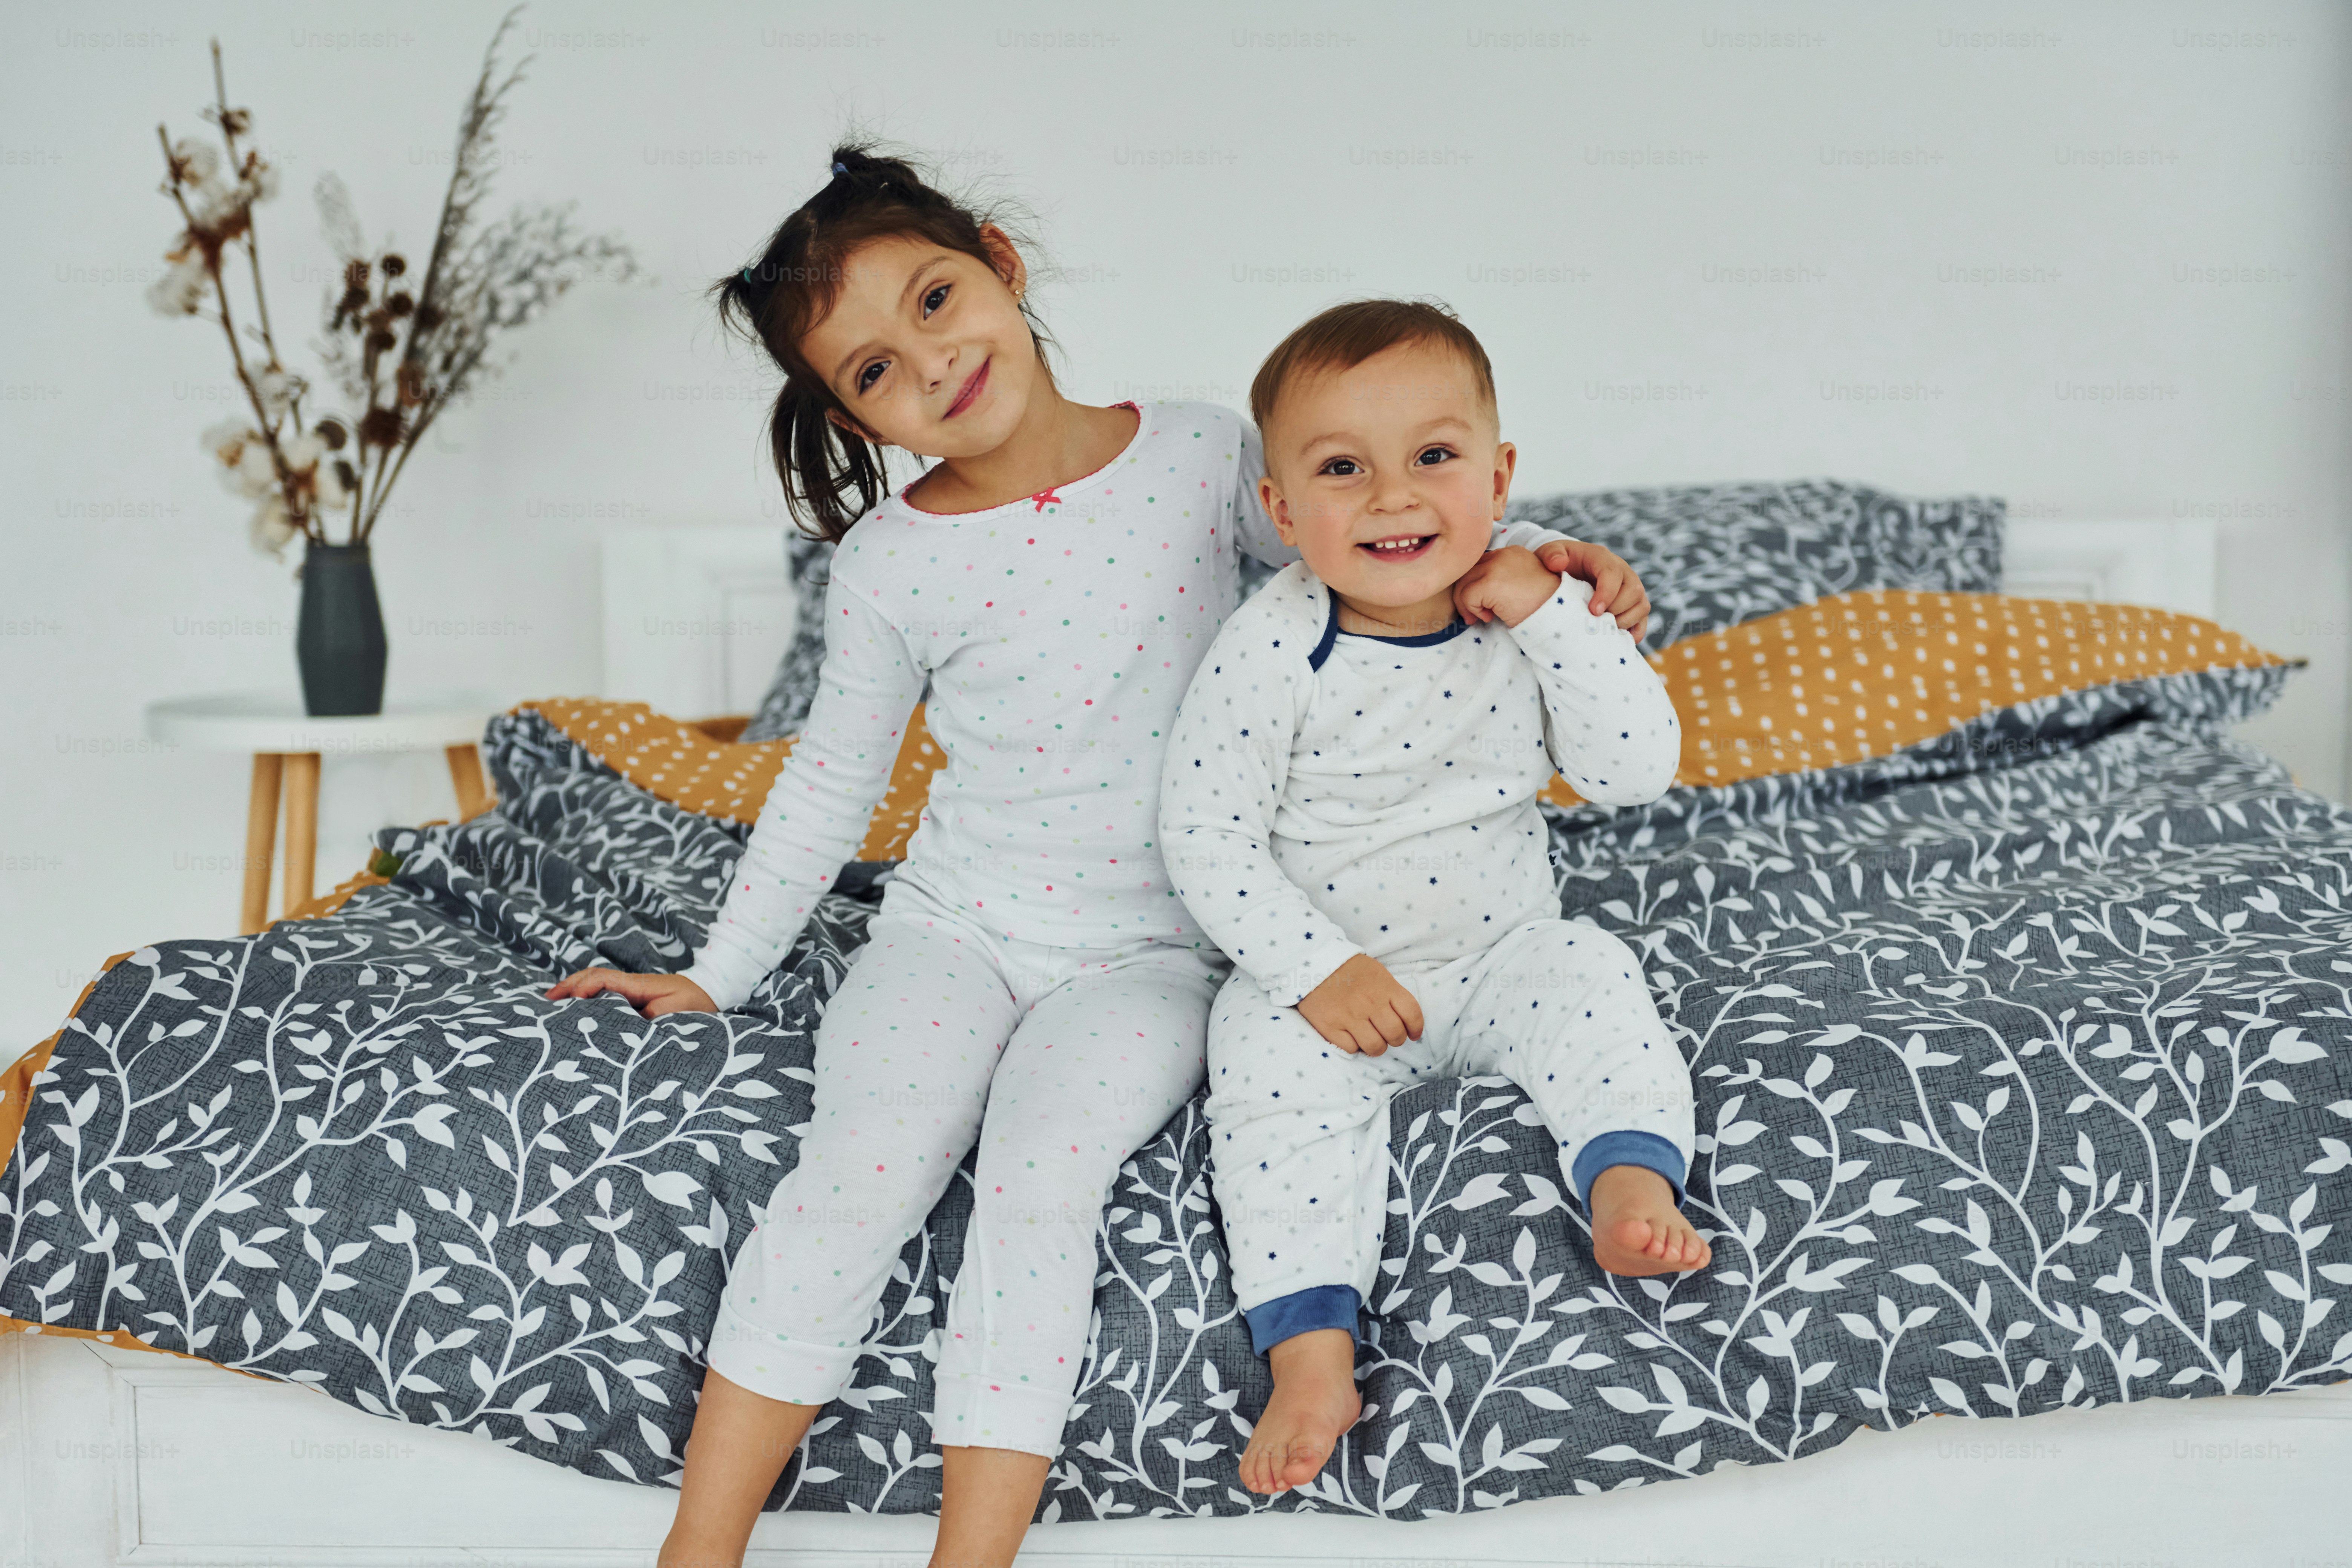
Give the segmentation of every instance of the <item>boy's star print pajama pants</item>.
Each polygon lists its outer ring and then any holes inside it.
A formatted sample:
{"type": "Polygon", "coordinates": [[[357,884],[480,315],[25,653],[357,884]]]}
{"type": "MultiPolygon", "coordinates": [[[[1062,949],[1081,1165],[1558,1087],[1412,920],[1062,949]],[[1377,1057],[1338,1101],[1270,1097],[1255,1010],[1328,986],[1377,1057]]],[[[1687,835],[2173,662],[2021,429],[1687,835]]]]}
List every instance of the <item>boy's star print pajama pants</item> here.
{"type": "Polygon", "coordinates": [[[1400,1089],[1436,1078],[1498,1073],[1524,1089],[1557,1143],[1560,1171],[1580,1202],[1601,1169],[1632,1163],[1661,1172],[1680,1201],[1695,1130],[1688,1070],[1657,1014],[1636,955],[1619,938],[1588,922],[1538,918],[1515,927],[1487,949],[1444,963],[1393,964],[1391,971],[1422,1007],[1424,1033],[1377,1056],[1349,1053],[1326,1042],[1295,1007],[1275,1005],[1247,973],[1236,972],[1217,998],[1207,1037],[1214,1187],[1229,1243],[1235,1291],[1260,1354],[1291,1335],[1329,1326],[1355,1331],[1359,1306],[1375,1306],[1389,1185],[1389,1105],[1400,1089]]]}

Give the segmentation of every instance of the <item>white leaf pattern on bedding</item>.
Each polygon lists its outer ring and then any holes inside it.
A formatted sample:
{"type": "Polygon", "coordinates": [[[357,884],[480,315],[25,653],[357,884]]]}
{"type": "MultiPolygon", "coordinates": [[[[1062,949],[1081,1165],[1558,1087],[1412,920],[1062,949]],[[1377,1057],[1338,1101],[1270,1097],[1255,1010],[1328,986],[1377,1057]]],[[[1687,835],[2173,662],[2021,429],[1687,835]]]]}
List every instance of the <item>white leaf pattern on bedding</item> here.
{"type": "MultiPolygon", "coordinates": [[[[1634,944],[1694,1069],[1703,1138],[1689,1192],[1717,1259],[1705,1275],[1641,1282],[1602,1276],[1527,1101],[1500,1079],[1444,1079],[1398,1099],[1381,1292],[1360,1360],[1366,1415],[1311,1489],[1270,1502],[1238,1489],[1234,1466],[1267,1388],[1228,1289],[1196,1102],[1124,1168],[1103,1223],[1093,1330],[1045,1516],[1069,1519],[1314,1509],[1413,1519],[1795,1458],[1931,1413],[1989,1418],[2121,1400],[2302,1388],[2347,1376],[2352,1087],[2352,820],[2214,729],[2266,701],[2281,671],[2147,681],[2009,710],[1929,746],[1834,772],[1673,794],[1651,808],[1549,814],[1563,902],[1634,944]]],[[[809,1117],[809,1031],[860,942],[878,868],[851,868],[792,958],[739,1013],[646,1022],[615,1000],[556,1007],[537,999],[551,975],[591,961],[652,970],[692,950],[740,842],[735,830],[652,801],[528,712],[493,724],[489,754],[504,804],[468,825],[384,833],[404,869],[333,916],[238,940],[160,943],[110,972],[59,1042],[0,1187],[0,1311],[40,1324],[112,1330],[625,1482],[675,1485],[724,1267],[809,1117]]],[[[771,1504],[892,1513],[937,1508],[929,1373],[972,1200],[963,1178],[908,1246],[849,1394],[820,1420],[771,1504]]]]}

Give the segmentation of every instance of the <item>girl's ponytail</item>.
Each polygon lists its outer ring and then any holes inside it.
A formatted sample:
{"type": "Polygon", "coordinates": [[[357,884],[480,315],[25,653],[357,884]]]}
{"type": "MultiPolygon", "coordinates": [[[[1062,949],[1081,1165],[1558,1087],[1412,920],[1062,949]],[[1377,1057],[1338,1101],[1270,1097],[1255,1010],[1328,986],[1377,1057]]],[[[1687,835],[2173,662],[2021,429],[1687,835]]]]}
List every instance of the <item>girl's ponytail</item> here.
{"type": "MultiPolygon", "coordinates": [[[[757,261],[711,285],[722,322],[762,347],[785,374],[770,414],[770,446],[790,510],[809,536],[835,542],[887,493],[884,450],[856,432],[845,407],[798,349],[802,338],[831,309],[853,251],[872,240],[897,236],[913,237],[972,257],[993,268],[998,264],[983,238],[982,226],[996,221],[932,186],[911,163],[857,143],[834,149],[828,183],[782,222],[757,261]]],[[[1023,302],[1042,363],[1051,339],[1023,302]]]]}

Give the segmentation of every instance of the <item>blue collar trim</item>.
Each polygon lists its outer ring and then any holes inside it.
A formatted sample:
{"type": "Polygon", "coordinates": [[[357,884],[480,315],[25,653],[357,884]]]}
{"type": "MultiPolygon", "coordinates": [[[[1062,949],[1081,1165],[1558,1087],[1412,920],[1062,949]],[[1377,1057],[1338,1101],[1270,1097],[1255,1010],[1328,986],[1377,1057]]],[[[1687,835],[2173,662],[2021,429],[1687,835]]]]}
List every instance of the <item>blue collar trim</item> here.
{"type": "Polygon", "coordinates": [[[1338,605],[1336,596],[1325,586],[1327,607],[1326,622],[1318,641],[1309,656],[1310,669],[1318,671],[1327,659],[1339,636],[1345,635],[1361,639],[1402,647],[1432,646],[1447,642],[1469,629],[1469,622],[1459,619],[1438,632],[1408,637],[1382,637],[1373,634],[1342,633],[1337,620],[1338,605]]]}
{"type": "Polygon", "coordinates": [[[1319,639],[1309,657],[1310,670],[1318,671],[1329,655],[1339,632],[1337,618],[1337,601],[1326,586],[1327,620],[1319,639]]]}

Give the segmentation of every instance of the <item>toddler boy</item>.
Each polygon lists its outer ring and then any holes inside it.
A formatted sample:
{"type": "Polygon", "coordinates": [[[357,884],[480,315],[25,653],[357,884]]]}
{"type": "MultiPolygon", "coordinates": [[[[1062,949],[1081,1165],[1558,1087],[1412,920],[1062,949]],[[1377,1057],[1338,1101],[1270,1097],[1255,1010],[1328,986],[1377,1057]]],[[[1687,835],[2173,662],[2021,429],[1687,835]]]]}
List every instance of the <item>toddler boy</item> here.
{"type": "Polygon", "coordinates": [[[1631,950],[1596,925],[1562,920],[1536,796],[1557,769],[1586,801],[1632,805],[1658,798],[1676,771],[1681,733],[1664,686],[1616,621],[1587,612],[1588,584],[1548,572],[1527,549],[1486,549],[1507,500],[1517,453],[1501,440],[1490,363],[1475,336],[1441,307],[1370,300],[1335,307],[1300,327],[1270,355],[1251,390],[1267,462],[1259,499],[1300,555],[1225,622],[1187,692],[1165,755],[1160,838],[1176,892],[1236,966],[1213,1008],[1207,1047],[1214,1174],[1240,1305],[1276,1385],[1240,1467],[1245,1487],[1271,1494],[1311,1481],[1360,1409],[1352,1374],[1356,1323],[1375,1285],[1384,1223],[1388,1103],[1402,1087],[1434,1077],[1500,1072],[1528,1091],[1558,1144],[1562,1171],[1590,1216],[1596,1259],[1612,1273],[1653,1274],[1705,1267],[1710,1249],[1678,1210],[1694,1138],[1691,1086],[1631,950]]]}

